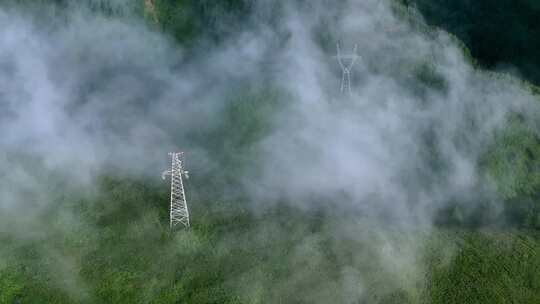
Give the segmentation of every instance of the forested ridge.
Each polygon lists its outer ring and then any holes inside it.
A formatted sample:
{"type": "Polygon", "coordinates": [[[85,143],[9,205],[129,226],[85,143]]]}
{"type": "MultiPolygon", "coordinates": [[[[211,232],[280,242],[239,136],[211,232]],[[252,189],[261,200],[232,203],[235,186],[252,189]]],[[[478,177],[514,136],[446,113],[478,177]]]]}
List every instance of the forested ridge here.
{"type": "Polygon", "coordinates": [[[408,1],[416,4],[428,22],[433,25],[443,28],[453,33],[467,45],[474,57],[478,59],[482,65],[496,70],[514,73],[527,79],[536,84],[540,83],[538,63],[540,59],[537,50],[540,44],[537,20],[540,9],[538,2],[534,1],[523,0],[510,2],[504,1],[454,1],[450,3],[445,1],[408,1]]]}

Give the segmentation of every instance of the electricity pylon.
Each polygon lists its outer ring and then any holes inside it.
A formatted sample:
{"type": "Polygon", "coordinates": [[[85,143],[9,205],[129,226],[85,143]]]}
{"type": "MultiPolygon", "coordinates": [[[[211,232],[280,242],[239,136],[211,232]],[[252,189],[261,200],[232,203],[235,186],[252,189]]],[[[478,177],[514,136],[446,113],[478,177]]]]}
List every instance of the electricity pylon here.
{"type": "Polygon", "coordinates": [[[342,78],[340,90],[342,94],[343,93],[347,92],[352,96],[351,81],[351,71],[357,59],[358,59],[357,50],[358,44],[354,44],[353,53],[349,54],[342,54],[341,51],[340,45],[341,44],[337,43],[337,59],[342,70],[342,78]]]}
{"type": "Polygon", "coordinates": [[[189,215],[183,183],[182,176],[189,178],[189,172],[184,169],[184,153],[181,152],[168,153],[172,158],[171,170],[164,171],[161,178],[165,179],[169,174],[171,177],[170,212],[170,228],[172,229],[181,224],[188,228],[190,225],[189,215]]]}

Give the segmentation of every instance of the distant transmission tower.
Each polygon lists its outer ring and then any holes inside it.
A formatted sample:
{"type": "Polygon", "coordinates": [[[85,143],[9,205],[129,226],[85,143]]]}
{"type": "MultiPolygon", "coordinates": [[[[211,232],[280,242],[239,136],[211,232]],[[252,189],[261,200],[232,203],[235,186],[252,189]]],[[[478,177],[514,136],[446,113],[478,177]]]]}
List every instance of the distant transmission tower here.
{"type": "Polygon", "coordinates": [[[164,171],[161,178],[166,179],[166,176],[170,175],[171,179],[170,209],[170,228],[172,229],[181,224],[188,228],[190,225],[189,215],[183,183],[182,176],[189,178],[189,172],[184,169],[184,152],[176,152],[174,153],[168,153],[172,158],[171,170],[164,171]]]}
{"type": "Polygon", "coordinates": [[[351,82],[351,71],[357,59],[358,59],[357,50],[358,44],[354,44],[353,53],[349,54],[342,54],[339,42],[337,44],[337,58],[340,66],[342,70],[342,78],[340,90],[342,94],[347,92],[352,95],[351,82]]]}

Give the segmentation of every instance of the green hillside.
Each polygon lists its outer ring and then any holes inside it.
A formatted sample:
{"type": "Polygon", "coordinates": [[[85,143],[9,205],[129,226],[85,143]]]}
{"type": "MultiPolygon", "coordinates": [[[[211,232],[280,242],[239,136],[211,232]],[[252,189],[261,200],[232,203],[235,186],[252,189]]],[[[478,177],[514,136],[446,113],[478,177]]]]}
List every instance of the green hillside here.
{"type": "Polygon", "coordinates": [[[229,202],[207,203],[197,201],[193,206],[194,227],[188,232],[170,233],[167,224],[167,211],[162,202],[167,200],[167,193],[163,186],[137,180],[107,178],[102,180],[98,198],[77,200],[67,199],[58,204],[80,217],[69,223],[56,213],[50,219],[56,229],[43,232],[38,241],[2,238],[2,264],[0,286],[2,303],[71,303],[80,301],[92,303],[281,303],[309,303],[313,301],[332,302],[347,302],[348,293],[361,292],[356,290],[345,291],[338,288],[346,277],[340,265],[352,265],[366,277],[362,292],[369,303],[508,303],[536,303],[540,294],[538,275],[540,268],[540,236],[534,231],[469,230],[441,228],[431,231],[416,230],[404,231],[394,227],[382,227],[365,218],[360,226],[352,216],[323,216],[283,207],[257,216],[229,202]],[[387,254],[400,256],[404,261],[392,264],[373,245],[385,243],[389,234],[395,246],[387,254]],[[336,236],[332,229],[344,223],[352,226],[365,240],[336,236]],[[411,259],[410,253],[421,252],[419,260],[411,259]],[[71,272],[78,273],[79,279],[69,277],[71,272]],[[70,225],[67,234],[62,225],[70,225]],[[70,260],[60,258],[69,254],[70,260]],[[394,277],[397,269],[401,277],[394,277]],[[387,235],[381,239],[380,231],[387,235]]]}
{"type": "MultiPolygon", "coordinates": [[[[0,186],[6,194],[24,170],[37,172],[21,195],[38,211],[26,213],[14,208],[0,214],[0,304],[27,303],[327,303],[540,303],[540,141],[536,113],[510,115],[505,128],[498,130],[474,167],[496,188],[497,198],[471,207],[458,197],[443,208],[432,210],[435,223],[423,224],[402,223],[392,217],[376,216],[361,211],[336,208],[323,197],[313,197],[324,202],[320,208],[312,208],[271,197],[254,206],[249,193],[243,193],[241,177],[254,178],[260,173],[261,148],[255,144],[266,139],[281,121],[275,118],[288,109],[288,102],[292,97],[265,79],[259,84],[250,86],[241,81],[225,90],[218,117],[173,138],[180,147],[183,140],[208,154],[211,163],[197,164],[195,155],[187,165],[197,168],[186,182],[193,227],[171,231],[168,224],[168,184],[149,175],[108,166],[93,177],[92,187],[69,176],[37,156],[11,150],[0,156],[0,164],[20,164],[16,172],[0,171],[0,175],[8,187],[0,186]],[[54,203],[40,206],[41,200],[54,203]]],[[[246,24],[241,20],[253,12],[255,1],[189,1],[155,0],[135,2],[90,1],[82,6],[109,19],[134,18],[144,21],[150,30],[162,33],[190,59],[196,60],[201,48],[222,46],[246,24]]],[[[396,77],[395,83],[410,83],[411,94],[426,102],[433,96],[444,96],[449,89],[446,78],[425,61],[413,65],[405,64],[398,68],[405,80],[396,77]]],[[[500,53],[486,55],[483,50],[494,42],[461,37],[479,64],[473,68],[481,71],[507,59],[500,53]]],[[[436,136],[427,133],[418,153],[426,153],[435,177],[444,176],[446,162],[431,140],[436,136]]],[[[539,88],[513,77],[492,72],[488,78],[495,83],[517,83],[540,101],[539,88]]],[[[430,22],[436,13],[453,11],[452,7],[443,8],[426,2],[420,8],[430,22]]],[[[59,18],[72,4],[58,0],[52,14],[59,18]]],[[[28,1],[10,1],[9,7],[41,7],[28,1]]],[[[518,39],[535,41],[535,28],[518,39]]],[[[529,79],[536,81],[534,68],[522,70],[529,79]]],[[[474,132],[476,125],[462,125],[463,133],[474,132]]],[[[472,24],[468,30],[482,33],[485,27],[472,24]]],[[[128,108],[121,117],[136,116],[135,110],[128,108]]],[[[527,5],[523,4],[518,11],[528,16],[527,5]]],[[[89,93],[100,85],[88,84],[89,93]]],[[[196,112],[204,112],[206,108],[193,106],[196,112]]],[[[155,113],[145,108],[149,118],[155,113]]],[[[540,60],[529,58],[537,66],[540,60]]],[[[490,8],[482,8],[489,16],[490,8]]],[[[177,126],[164,124],[164,128],[177,126]]]]}

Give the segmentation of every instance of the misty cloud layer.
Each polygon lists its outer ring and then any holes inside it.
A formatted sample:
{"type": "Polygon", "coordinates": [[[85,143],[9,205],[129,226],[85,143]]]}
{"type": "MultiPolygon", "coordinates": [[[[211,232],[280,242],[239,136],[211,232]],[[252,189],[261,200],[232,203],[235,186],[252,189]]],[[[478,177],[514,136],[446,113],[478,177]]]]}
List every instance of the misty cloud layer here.
{"type": "Polygon", "coordinates": [[[362,209],[369,214],[388,212],[400,218],[410,218],[415,223],[431,218],[430,213],[452,200],[463,201],[496,200],[495,193],[479,169],[478,161],[492,143],[494,133],[505,125],[508,114],[537,110],[537,101],[525,88],[473,68],[454,39],[444,32],[429,30],[419,19],[408,19],[418,14],[375,1],[353,1],[339,8],[320,2],[310,2],[310,10],[290,8],[284,26],[290,35],[278,64],[278,82],[292,97],[271,135],[261,142],[265,169],[260,179],[251,179],[250,187],[258,187],[261,196],[271,201],[280,199],[300,203],[319,198],[329,205],[345,205],[362,209]],[[333,53],[324,52],[316,40],[320,20],[336,22],[336,28],[325,29],[330,32],[329,51],[335,52],[333,45],[339,40],[351,50],[353,44],[358,43],[361,57],[353,71],[354,92],[352,97],[338,95],[340,72],[333,53]],[[407,17],[396,17],[400,12],[407,17]]]}
{"type": "MultiPolygon", "coordinates": [[[[116,19],[100,16],[83,9],[73,11],[63,20],[47,22],[35,21],[30,13],[11,8],[0,8],[0,177],[0,216],[31,218],[49,203],[40,193],[47,190],[47,180],[32,168],[53,172],[75,184],[91,185],[95,177],[115,169],[157,179],[171,150],[186,149],[191,155],[192,174],[219,170],[220,163],[206,146],[191,140],[191,134],[219,127],[230,96],[246,88],[268,87],[279,91],[282,105],[271,117],[271,131],[250,147],[255,153],[257,166],[238,177],[237,191],[249,198],[253,206],[269,208],[280,201],[305,209],[321,207],[350,210],[369,217],[391,218],[394,223],[429,227],[436,212],[451,202],[498,201],[496,190],[479,167],[479,161],[492,142],[495,132],[504,127],[508,113],[529,113],[538,111],[536,98],[519,84],[473,68],[456,41],[443,31],[429,30],[415,12],[388,2],[369,0],[345,1],[339,5],[321,0],[298,4],[279,4],[281,21],[279,25],[263,23],[245,29],[215,49],[201,49],[197,56],[186,58],[181,47],[163,34],[134,17],[116,19]],[[353,70],[353,96],[341,95],[338,90],[341,74],[335,57],[335,45],[339,40],[347,51],[357,42],[360,58],[353,70]],[[28,206],[40,206],[36,211],[26,212],[28,206]]],[[[393,261],[397,270],[414,262],[415,250],[411,248],[400,254],[393,252],[393,241],[381,236],[379,257],[386,262],[393,261]]],[[[351,302],[361,291],[347,285],[362,286],[361,275],[351,268],[343,272],[344,303],[351,302]]],[[[357,237],[363,242],[368,241],[358,227],[330,223],[327,228],[336,238],[357,237]]],[[[299,256],[314,248],[308,244],[298,244],[299,256]]],[[[0,232],[19,234],[7,225],[0,224],[0,232]]],[[[259,15],[265,17],[268,3],[261,3],[259,15]]]]}

